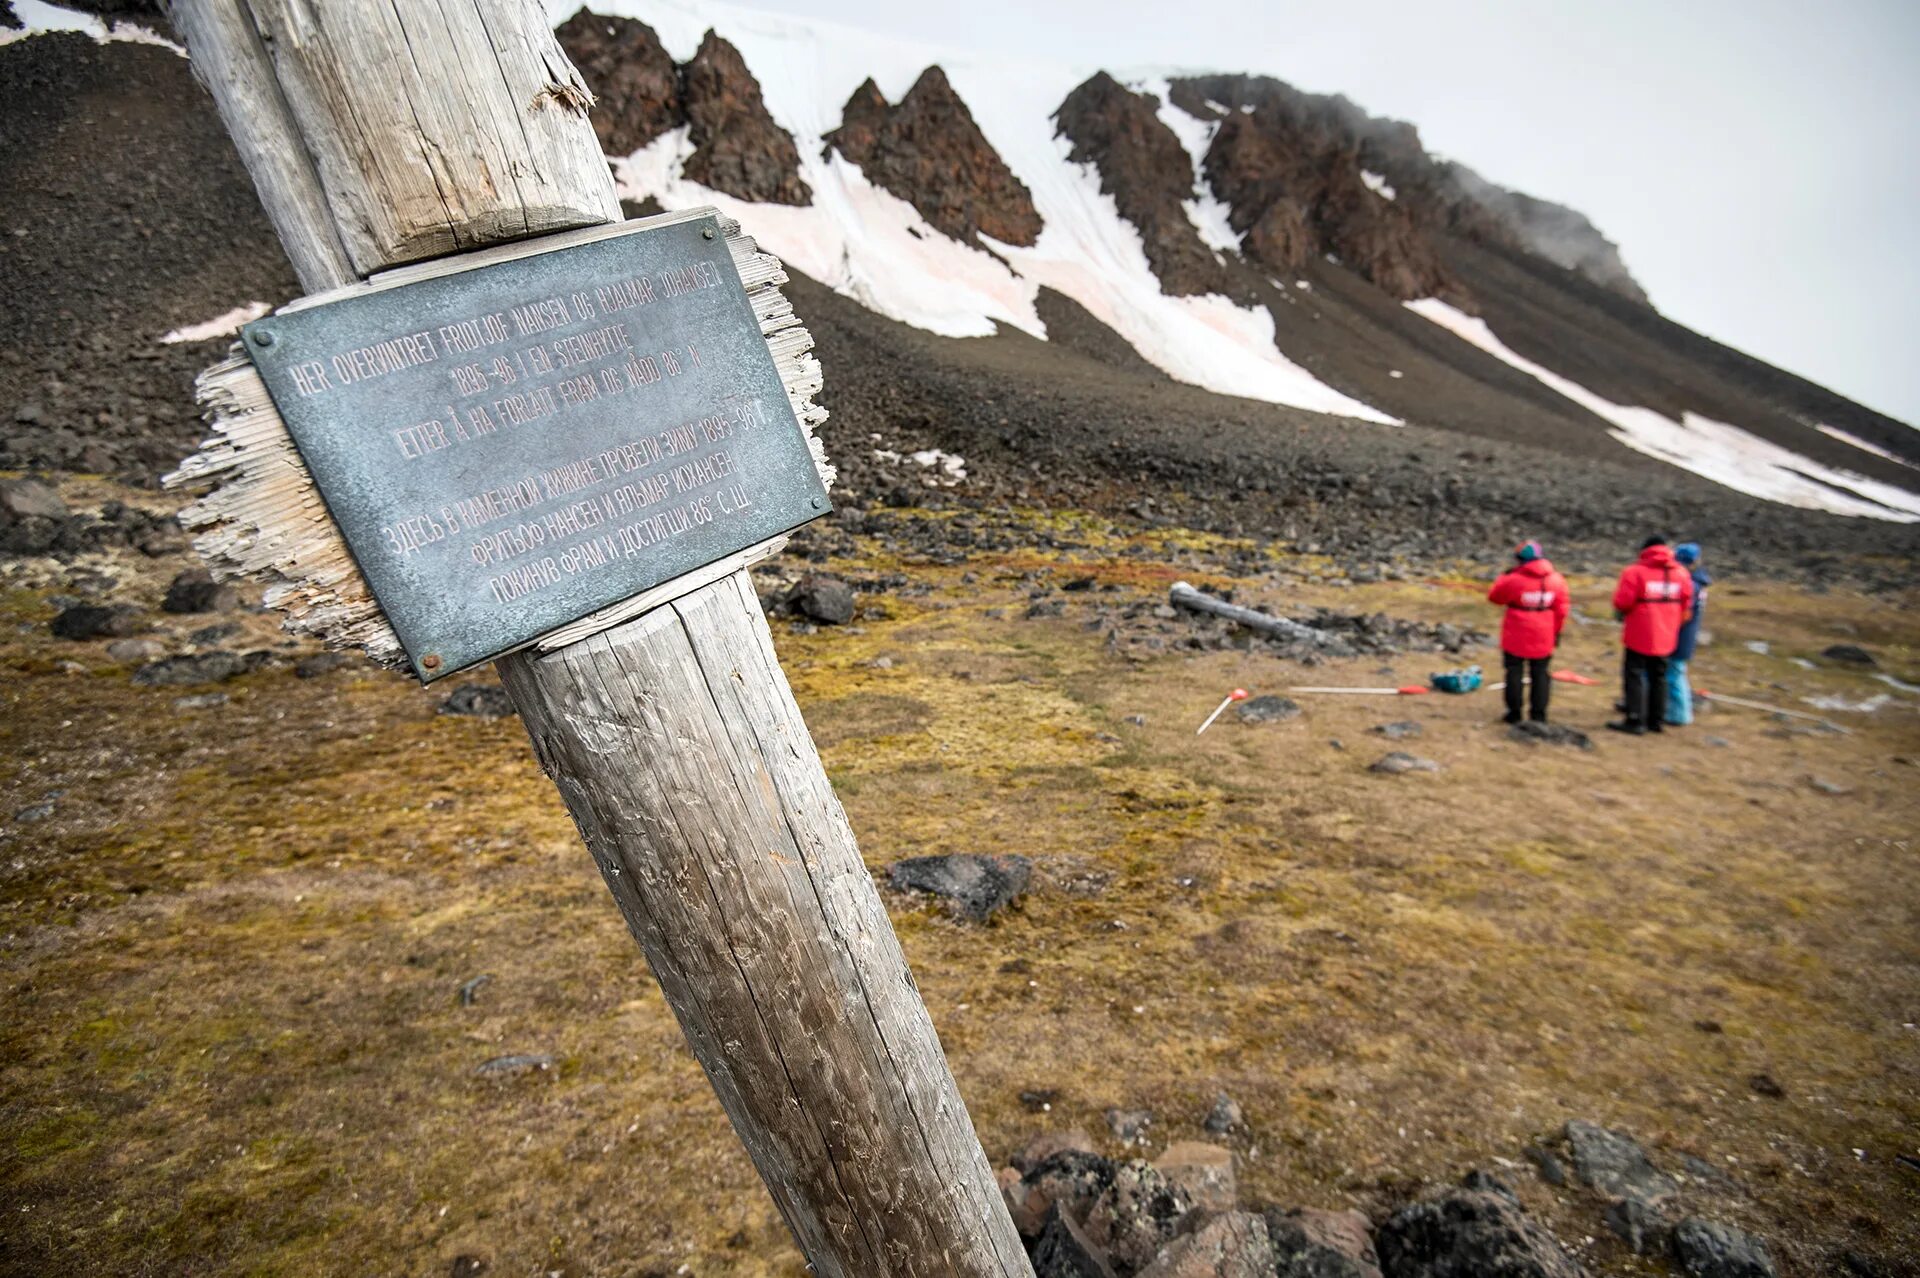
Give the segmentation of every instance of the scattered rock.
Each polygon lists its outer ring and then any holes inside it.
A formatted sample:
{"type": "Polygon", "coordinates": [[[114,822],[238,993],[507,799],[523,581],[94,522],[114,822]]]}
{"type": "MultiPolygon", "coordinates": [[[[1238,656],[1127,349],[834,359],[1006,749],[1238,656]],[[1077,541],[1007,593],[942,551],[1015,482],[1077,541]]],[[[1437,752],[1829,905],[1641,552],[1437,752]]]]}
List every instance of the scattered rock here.
{"type": "Polygon", "coordinates": [[[129,664],[154,660],[164,654],[165,646],[157,640],[142,638],[117,639],[106,646],[107,656],[117,662],[129,664]]]}
{"type": "Polygon", "coordinates": [[[1112,1161],[1088,1151],[1070,1149],[1053,1152],[1031,1165],[1016,1183],[1002,1183],[1002,1193],[1017,1228],[1026,1237],[1035,1237],[1043,1228],[1050,1213],[1057,1208],[1074,1221],[1084,1220],[1091,1205],[1113,1182],[1116,1170],[1112,1161]]]}
{"type": "Polygon", "coordinates": [[[1731,743],[1724,738],[1713,735],[1709,735],[1702,738],[1702,745],[1712,748],[1728,748],[1731,743]]]}
{"type": "Polygon", "coordinates": [[[1243,723],[1257,723],[1283,721],[1297,717],[1301,714],[1301,706],[1287,698],[1270,694],[1255,697],[1240,704],[1236,713],[1243,723]]]}
{"type": "Polygon", "coordinates": [[[1765,1241],[1736,1227],[1695,1217],[1687,1217],[1674,1228],[1670,1245],[1674,1258],[1684,1272],[1694,1278],[1776,1278],[1776,1271],[1765,1241]]]}
{"type": "Polygon", "coordinates": [[[1843,796],[1853,794],[1853,788],[1816,776],[1808,776],[1808,786],[1819,793],[1834,796],[1843,796]]]}
{"type": "Polygon", "coordinates": [[[320,677],[351,664],[353,659],[349,653],[330,651],[324,651],[306,656],[295,662],[294,671],[297,678],[310,679],[320,677]]]}
{"type": "Polygon", "coordinates": [[[1513,740],[1529,744],[1569,745],[1584,750],[1594,750],[1594,743],[1588,734],[1564,725],[1527,720],[1514,725],[1509,729],[1508,736],[1513,740]]]}
{"type": "Polygon", "coordinates": [[[0,479],[0,524],[10,524],[15,521],[32,518],[54,520],[65,519],[69,513],[67,505],[52,486],[30,476],[14,479],[0,479]]]}
{"type": "Polygon", "coordinates": [[[236,588],[223,582],[216,582],[206,568],[184,570],[172,580],[162,604],[163,611],[175,614],[197,614],[229,611],[239,606],[240,598],[236,588]]]}
{"type": "Polygon", "coordinates": [[[1626,1243],[1635,1254],[1644,1255],[1652,1253],[1660,1248],[1667,1234],[1667,1223],[1657,1209],[1636,1199],[1617,1199],[1607,1207],[1603,1220],[1607,1228],[1626,1243]]]}
{"type": "Polygon", "coordinates": [[[1114,1271],[1070,1216],[1056,1206],[1049,1211],[1031,1251],[1030,1257],[1037,1278],[1115,1278],[1114,1271]]]}
{"type": "Polygon", "coordinates": [[[1546,1230],[1528,1218],[1521,1208],[1501,1195],[1464,1189],[1449,1189],[1438,1197],[1411,1205],[1394,1214],[1378,1232],[1376,1243],[1382,1269],[1395,1278],[1546,1278],[1585,1278],[1585,1271],[1546,1230]]]}
{"type": "Polygon", "coordinates": [[[1170,1182],[1185,1190],[1194,1207],[1212,1212],[1228,1212],[1234,1208],[1239,1197],[1232,1152],[1222,1147],[1201,1142],[1181,1141],[1170,1145],[1153,1164],[1170,1182]]]}
{"type": "Polygon", "coordinates": [[[1275,1272],[1275,1256],[1263,1218],[1251,1212],[1229,1211],[1207,1220],[1197,1231],[1174,1240],[1139,1274],[1139,1278],[1272,1278],[1275,1272]]]}
{"type": "Polygon", "coordinates": [[[955,915],[974,922],[984,922],[1018,898],[1029,885],[1033,865],[1027,857],[1012,855],[951,854],[911,858],[893,863],[888,869],[889,885],[898,890],[926,893],[943,899],[955,915]]]}
{"type": "Polygon", "coordinates": [[[816,573],[803,576],[788,593],[785,600],[786,605],[803,616],[825,624],[843,624],[852,620],[855,608],[853,591],[846,581],[834,576],[816,573]]]}
{"type": "Polygon", "coordinates": [[[1270,1207],[1263,1213],[1275,1258],[1277,1278],[1381,1278],[1380,1263],[1368,1219],[1357,1211],[1332,1211],[1298,1208],[1285,1211],[1270,1207]]]}
{"type": "Polygon", "coordinates": [[[450,1278],[478,1278],[487,1271],[487,1263],[483,1258],[470,1254],[462,1254],[454,1257],[450,1268],[450,1278]]]}
{"type": "Polygon", "coordinates": [[[1572,1151],[1576,1175],[1582,1183],[1611,1198],[1632,1198],[1648,1203],[1658,1203],[1672,1196],[1677,1190],[1676,1182],[1653,1166],[1639,1143],[1624,1133],[1579,1120],[1567,1122],[1565,1134],[1572,1151]]]}
{"type": "Polygon", "coordinates": [[[1751,1076],[1748,1081],[1749,1088],[1756,1094],[1771,1099],[1784,1099],[1786,1094],[1784,1088],[1767,1073],[1761,1072],[1751,1076]]]}
{"type": "Polygon", "coordinates": [[[208,692],[182,696],[175,699],[172,704],[175,711],[184,711],[210,708],[225,704],[230,700],[225,692],[208,692]]]}
{"type": "Polygon", "coordinates": [[[1053,1102],[1059,1098],[1058,1089],[1026,1089],[1020,1092],[1018,1098],[1025,1109],[1031,1113],[1049,1112],[1053,1102]]]}
{"type": "Polygon", "coordinates": [[[1185,1191],[1147,1162],[1135,1160],[1115,1165],[1112,1181],[1089,1205],[1083,1223],[1086,1238],[1103,1253],[1117,1271],[1135,1273],[1149,1263],[1174,1234],[1180,1221],[1193,1206],[1185,1191]]]}
{"type": "Polygon", "coordinates": [[[35,824],[50,818],[56,810],[56,803],[51,799],[19,809],[13,816],[13,825],[28,825],[35,824]]]}
{"type": "Polygon", "coordinates": [[[1525,1151],[1527,1157],[1534,1162],[1542,1180],[1551,1185],[1562,1186],[1567,1182],[1566,1171],[1559,1158],[1552,1151],[1537,1145],[1531,1145],[1525,1151]]]}
{"type": "Polygon", "coordinates": [[[1142,714],[1133,714],[1125,717],[1124,722],[1132,726],[1138,727],[1142,727],[1146,726],[1148,721],[1146,716],[1142,714]]]}
{"type": "Polygon", "coordinates": [[[1418,771],[1436,773],[1442,770],[1437,762],[1400,751],[1394,751],[1388,753],[1369,767],[1369,771],[1382,774],[1395,775],[1418,771]]]}
{"type": "Polygon", "coordinates": [[[1369,730],[1374,733],[1392,740],[1401,740],[1422,735],[1424,729],[1420,723],[1413,721],[1398,721],[1377,725],[1369,730]]]}
{"type": "Polygon", "coordinates": [[[1869,667],[1877,666],[1877,661],[1871,653],[1859,645],[1844,643],[1831,645],[1823,650],[1821,655],[1829,660],[1869,667]]]}
{"type": "Polygon", "coordinates": [[[510,698],[502,686],[491,684],[467,684],[456,688],[437,709],[442,714],[490,718],[508,717],[516,713],[510,698]]]}
{"type": "Polygon", "coordinates": [[[1139,1141],[1144,1134],[1146,1128],[1151,1125],[1153,1118],[1152,1112],[1144,1109],[1134,1110],[1111,1108],[1105,1111],[1104,1117],[1114,1137],[1130,1147],[1139,1141]]]}
{"type": "Polygon", "coordinates": [[[1025,619],[1043,619],[1064,617],[1067,605],[1065,600],[1054,599],[1037,601],[1030,604],[1023,614],[1025,619]]]}
{"type": "Polygon", "coordinates": [[[141,667],[132,674],[132,682],[141,686],[181,686],[221,682],[246,672],[249,667],[245,659],[234,653],[218,651],[207,653],[167,657],[141,667]]]}
{"type": "Polygon", "coordinates": [[[478,1075],[496,1075],[522,1073],[535,1070],[544,1071],[553,1067],[556,1057],[546,1054],[517,1054],[497,1057],[487,1060],[475,1068],[474,1073],[478,1075]]]}
{"type": "Polygon", "coordinates": [[[52,631],[59,638],[78,641],[132,636],[147,628],[142,609],[129,605],[113,605],[105,606],[78,604],[63,609],[52,622],[52,631]]]}
{"type": "Polygon", "coordinates": [[[1217,1136],[1226,1136],[1241,1129],[1244,1123],[1242,1110],[1238,1103],[1226,1092],[1217,1094],[1203,1124],[1206,1131],[1217,1136]]]}

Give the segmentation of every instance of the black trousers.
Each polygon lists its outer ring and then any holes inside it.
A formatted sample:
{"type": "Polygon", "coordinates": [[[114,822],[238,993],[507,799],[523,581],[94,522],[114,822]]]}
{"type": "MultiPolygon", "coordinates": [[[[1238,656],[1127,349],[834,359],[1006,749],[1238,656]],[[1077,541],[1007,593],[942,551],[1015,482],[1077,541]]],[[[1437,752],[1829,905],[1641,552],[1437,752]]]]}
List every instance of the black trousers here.
{"type": "Polygon", "coordinates": [[[1521,717],[1523,700],[1523,683],[1530,678],[1530,718],[1543,723],[1547,718],[1551,686],[1549,675],[1550,658],[1530,659],[1503,653],[1506,684],[1504,691],[1506,709],[1509,717],[1517,721],[1521,717]]]}
{"type": "Polygon", "coordinates": [[[1666,679],[1669,658],[1638,653],[1629,649],[1625,653],[1623,672],[1625,715],[1626,721],[1658,730],[1664,725],[1667,688],[1666,679]]]}

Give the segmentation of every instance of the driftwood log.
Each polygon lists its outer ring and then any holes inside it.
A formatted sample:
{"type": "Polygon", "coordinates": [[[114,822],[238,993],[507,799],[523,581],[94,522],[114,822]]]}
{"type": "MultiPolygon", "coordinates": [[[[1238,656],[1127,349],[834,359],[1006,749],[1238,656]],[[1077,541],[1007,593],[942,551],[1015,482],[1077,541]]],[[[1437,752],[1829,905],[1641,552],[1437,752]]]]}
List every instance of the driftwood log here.
{"type": "Polygon", "coordinates": [[[1323,645],[1331,638],[1327,633],[1301,623],[1235,605],[1206,594],[1184,581],[1176,581],[1169,589],[1170,605],[1221,617],[1247,628],[1271,635],[1323,645]]]}
{"type": "MultiPolygon", "coordinates": [[[[550,652],[531,648],[498,663],[542,763],[555,782],[735,1127],[815,1272],[826,1275],[1032,1275],[891,926],[778,664],[750,579],[738,567],[636,617],[602,618],[550,652]]],[[[269,216],[310,294],[357,284],[375,272],[457,251],[620,219],[618,200],[585,112],[592,99],[532,0],[367,5],[351,0],[174,0],[167,9],[256,183],[269,216]]],[[[293,578],[307,566],[272,552],[277,540],[325,541],[323,508],[286,505],[289,526],[240,529],[250,571],[293,578]]],[[[775,355],[804,368],[810,341],[796,323],[761,312],[775,355]]],[[[788,386],[804,423],[819,420],[804,377],[788,386]]],[[[249,441],[222,438],[213,447],[244,451],[249,441]]]]}

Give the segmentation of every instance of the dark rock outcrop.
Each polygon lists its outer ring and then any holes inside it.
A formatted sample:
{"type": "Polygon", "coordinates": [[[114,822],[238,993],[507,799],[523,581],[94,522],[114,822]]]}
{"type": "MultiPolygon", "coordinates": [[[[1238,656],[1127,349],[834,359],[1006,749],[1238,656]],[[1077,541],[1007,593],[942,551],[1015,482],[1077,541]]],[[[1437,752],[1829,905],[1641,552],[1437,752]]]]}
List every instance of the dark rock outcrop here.
{"type": "Polygon", "coordinates": [[[1764,1240],[1736,1227],[1696,1217],[1687,1217],[1674,1228],[1671,1241],[1673,1256],[1682,1271],[1693,1278],[1775,1278],[1776,1270],[1764,1240]]]}
{"type": "Polygon", "coordinates": [[[760,86],[736,47],[709,29],[693,59],[681,68],[681,89],[693,151],[684,165],[684,174],[692,180],[746,200],[794,205],[811,204],[811,191],[799,175],[799,155],[791,136],[774,122],[763,101],[760,86]]]}
{"type": "Polygon", "coordinates": [[[598,15],[583,7],[556,29],[555,36],[597,98],[589,116],[604,151],[613,156],[628,156],[686,120],[679,71],[651,26],[633,19],[598,15]]]}
{"type": "Polygon", "coordinates": [[[1661,1202],[1675,1194],[1677,1186],[1673,1179],[1654,1167],[1639,1143],[1625,1133],[1580,1120],[1567,1122],[1565,1134],[1571,1149],[1576,1176],[1580,1182],[1610,1197],[1634,1199],[1649,1204],[1661,1202]]]}
{"type": "Polygon", "coordinates": [[[1529,1219],[1518,1205],[1502,1194],[1459,1188],[1404,1208],[1389,1219],[1376,1236],[1382,1270],[1398,1278],[1584,1278],[1585,1271],[1544,1228],[1529,1219]]]}
{"type": "Polygon", "coordinates": [[[1073,1218],[1056,1207],[1049,1214],[1039,1235],[1032,1248],[1030,1257],[1037,1278],[1116,1278],[1100,1250],[1089,1241],[1073,1218]]]}
{"type": "Polygon", "coordinates": [[[1309,1209],[1282,1210],[1270,1207],[1263,1213],[1273,1251],[1278,1278],[1382,1278],[1378,1258],[1368,1220],[1358,1212],[1309,1209]]]}
{"type": "Polygon", "coordinates": [[[889,105],[872,80],[865,81],[845,104],[842,126],[824,137],[827,145],[861,168],[868,180],[913,205],[932,226],[960,242],[977,244],[980,236],[1022,246],[1035,244],[1043,225],[1029,191],[990,144],[939,66],[928,67],[897,105],[889,105]]]}
{"type": "Polygon", "coordinates": [[[1159,116],[1156,98],[1127,88],[1101,71],[1071,91],[1054,114],[1058,134],[1072,143],[1069,161],[1094,165],[1100,176],[1102,192],[1113,197],[1119,212],[1140,234],[1147,259],[1166,292],[1172,295],[1239,292],[1227,269],[1202,240],[1182,204],[1194,195],[1193,164],[1183,144],[1159,116]]]}
{"type": "Polygon", "coordinates": [[[1174,1237],[1181,1220],[1194,1206],[1187,1192],[1147,1162],[1134,1160],[1115,1165],[1112,1182],[1088,1205],[1083,1225],[1087,1237],[1119,1272],[1136,1273],[1152,1261],[1162,1247],[1174,1237]]]}
{"type": "Polygon", "coordinates": [[[1027,858],[1015,855],[995,856],[958,854],[910,858],[893,863],[888,870],[889,884],[896,889],[923,893],[942,898],[956,915],[974,922],[983,922],[1011,903],[1025,890],[1032,874],[1032,863],[1027,858]]]}
{"type": "Polygon", "coordinates": [[[744,200],[799,205],[811,203],[811,191],[800,176],[798,152],[791,135],[774,122],[765,105],[759,84],[736,47],[709,29],[692,60],[676,69],[653,29],[635,20],[599,16],[582,9],[558,27],[555,35],[598,99],[590,117],[605,151],[625,157],[670,130],[685,124],[692,149],[682,169],[688,179],[744,200]]]}

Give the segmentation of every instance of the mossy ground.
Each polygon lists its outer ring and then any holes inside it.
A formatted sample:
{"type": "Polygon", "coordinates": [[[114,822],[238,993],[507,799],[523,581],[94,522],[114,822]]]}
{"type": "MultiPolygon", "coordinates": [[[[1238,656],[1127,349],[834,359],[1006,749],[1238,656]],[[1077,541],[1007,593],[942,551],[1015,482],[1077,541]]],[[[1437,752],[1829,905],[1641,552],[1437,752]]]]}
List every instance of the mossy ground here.
{"type": "MultiPolygon", "coordinates": [[[[1714,1210],[1771,1237],[1788,1273],[1818,1273],[1845,1246],[1890,1259],[1920,1253],[1920,1176],[1896,1163],[1920,1124],[1918,817],[1920,718],[1910,704],[1835,716],[1852,735],[1793,735],[1763,715],[1728,710],[1665,738],[1604,740],[1591,755],[1507,741],[1492,697],[1309,698],[1299,720],[1192,730],[1228,687],[1419,682],[1442,658],[1357,659],[1307,671],[1256,652],[1169,653],[1139,662],[1108,650],[1079,602],[1060,620],[1021,619],[1034,572],[1096,577],[1100,602],[1156,598],[1176,575],[1238,585],[1243,598],[1490,625],[1474,583],[1457,577],[1341,589],[1232,578],[1226,546],[1155,532],[1144,560],[1095,522],[1053,517],[1083,548],[906,565],[869,542],[833,567],[855,577],[904,568],[926,594],[868,596],[857,627],[806,635],[776,623],[784,663],[871,865],[951,850],[1026,853],[1040,869],[1024,903],[984,928],[896,899],[894,918],[987,1150],[999,1160],[1041,1128],[1104,1131],[1104,1107],[1152,1108],[1154,1143],[1194,1136],[1216,1091],[1237,1097],[1252,1129],[1238,1142],[1247,1197],[1382,1211],[1418,1186],[1506,1160],[1573,1117],[1633,1130],[1666,1161],[1693,1152],[1735,1179],[1714,1210]],[[1375,776],[1365,766],[1393,746],[1367,730],[1406,717],[1425,728],[1407,747],[1444,765],[1439,775],[1375,776]],[[1021,1103],[1033,1090],[1058,1093],[1044,1115],[1021,1103]]],[[[94,646],[51,640],[44,588],[0,594],[0,781],[12,812],[55,795],[53,816],[1,828],[0,1265],[13,1272],[307,1274],[442,1273],[463,1254],[502,1274],[797,1274],[800,1263],[517,724],[436,715],[440,698],[385,675],[260,673],[229,683],[225,705],[176,710],[180,690],[138,688],[94,646]],[[521,1051],[555,1056],[549,1071],[476,1076],[481,1061],[521,1051]],[[461,985],[491,975],[466,1007],[461,985]]],[[[1793,665],[1842,637],[1874,648],[1897,675],[1920,667],[1911,601],[1729,581],[1718,592],[1697,682],[1770,701],[1891,691],[1858,671],[1793,665]]],[[[1651,1272],[1601,1231],[1597,1201],[1546,1191],[1522,1165],[1511,1177],[1599,1272],[1651,1272]]],[[[1557,688],[1556,717],[1596,731],[1612,702],[1613,626],[1574,626],[1560,663],[1602,678],[1600,688],[1557,688]]],[[[1604,614],[1601,582],[1574,582],[1591,616],[1604,614]]],[[[129,578],[180,566],[115,562],[129,578]]]]}

